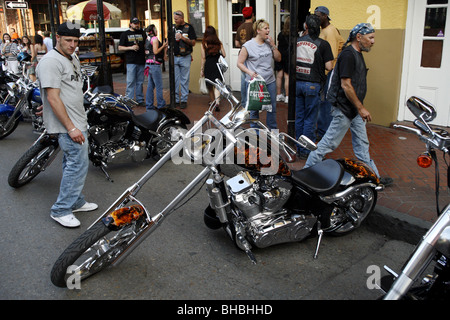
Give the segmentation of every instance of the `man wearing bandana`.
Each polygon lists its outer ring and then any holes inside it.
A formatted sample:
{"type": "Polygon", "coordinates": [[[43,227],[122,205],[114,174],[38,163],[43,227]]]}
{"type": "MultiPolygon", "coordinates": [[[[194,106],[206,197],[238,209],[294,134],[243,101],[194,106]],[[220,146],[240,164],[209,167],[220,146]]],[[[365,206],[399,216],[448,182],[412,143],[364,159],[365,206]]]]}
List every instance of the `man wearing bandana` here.
{"type": "MultiPolygon", "coordinates": [[[[323,160],[324,156],[333,151],[339,146],[347,131],[350,128],[352,135],[352,141],[354,154],[357,158],[370,166],[379,177],[379,173],[374,161],[370,158],[369,147],[369,142],[366,129],[366,123],[372,120],[370,112],[365,108],[363,103],[367,90],[367,69],[362,52],[369,52],[374,44],[375,40],[375,31],[371,25],[367,23],[362,23],[355,26],[350,33],[349,37],[333,71],[330,81],[330,85],[328,90],[327,99],[332,105],[332,114],[333,118],[326,133],[318,145],[317,150],[311,152],[305,164],[305,168],[309,167],[323,160]]],[[[380,178],[382,184],[388,185],[394,181],[389,177],[380,178]]]]}

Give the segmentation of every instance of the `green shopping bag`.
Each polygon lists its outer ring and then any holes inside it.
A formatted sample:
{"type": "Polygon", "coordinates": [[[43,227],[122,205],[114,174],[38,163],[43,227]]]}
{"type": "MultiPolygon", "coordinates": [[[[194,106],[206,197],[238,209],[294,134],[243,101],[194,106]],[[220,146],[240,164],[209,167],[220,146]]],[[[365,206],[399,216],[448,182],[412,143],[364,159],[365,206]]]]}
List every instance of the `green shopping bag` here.
{"type": "Polygon", "coordinates": [[[271,97],[268,91],[265,80],[259,75],[256,77],[251,79],[248,86],[247,97],[247,110],[251,111],[255,111],[266,110],[271,111],[271,97]]]}

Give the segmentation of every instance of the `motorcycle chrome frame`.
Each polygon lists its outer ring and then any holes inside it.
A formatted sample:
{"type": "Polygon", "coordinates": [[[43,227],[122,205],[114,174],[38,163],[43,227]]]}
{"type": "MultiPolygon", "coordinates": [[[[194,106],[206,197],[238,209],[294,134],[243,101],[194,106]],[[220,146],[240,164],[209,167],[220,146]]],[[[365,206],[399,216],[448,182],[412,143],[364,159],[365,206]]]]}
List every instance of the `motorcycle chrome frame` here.
{"type": "MultiPolygon", "coordinates": [[[[450,203],[441,213],[438,208],[438,218],[424,236],[404,266],[400,275],[398,275],[385,265],[384,267],[396,280],[383,298],[385,300],[399,300],[405,295],[417,279],[423,273],[437,253],[438,251],[450,257],[450,203]]],[[[429,152],[435,148],[440,150],[445,153],[449,154],[450,138],[431,129],[427,123],[431,121],[436,117],[436,113],[433,107],[423,99],[415,97],[411,97],[407,102],[407,106],[416,117],[414,124],[418,129],[396,124],[392,127],[415,133],[426,145],[429,152]]],[[[438,207],[438,198],[437,201],[437,209],[438,207]]]]}
{"type": "MultiPolygon", "coordinates": [[[[253,122],[258,124],[263,130],[267,130],[272,137],[279,139],[282,135],[277,135],[273,133],[258,120],[248,120],[248,112],[232,94],[229,89],[220,80],[216,79],[216,83],[211,82],[220,92],[221,96],[228,100],[231,106],[231,111],[226,114],[221,120],[215,118],[211,109],[205,112],[204,116],[184,135],[183,139],[179,140],[157,163],[134,184],[127,189],[89,228],[99,221],[106,217],[119,208],[123,207],[127,203],[131,201],[135,201],[142,205],[146,214],[147,221],[147,225],[140,235],[134,239],[132,243],[110,264],[115,267],[122,262],[132,251],[146,239],[167,216],[171,214],[176,207],[191,191],[191,190],[211,173],[218,173],[216,166],[233,150],[238,140],[230,131],[245,123],[253,122]],[[152,216],[145,207],[141,203],[137,201],[136,196],[145,183],[166,163],[172,158],[172,154],[176,154],[182,150],[186,140],[194,136],[197,131],[203,127],[208,122],[212,123],[230,142],[226,146],[213,161],[205,165],[205,167],[174,199],[156,215],[152,216]]],[[[285,149],[292,150],[287,144],[280,140],[281,144],[285,149]]],[[[294,140],[297,143],[301,144],[301,142],[294,140]]]]}

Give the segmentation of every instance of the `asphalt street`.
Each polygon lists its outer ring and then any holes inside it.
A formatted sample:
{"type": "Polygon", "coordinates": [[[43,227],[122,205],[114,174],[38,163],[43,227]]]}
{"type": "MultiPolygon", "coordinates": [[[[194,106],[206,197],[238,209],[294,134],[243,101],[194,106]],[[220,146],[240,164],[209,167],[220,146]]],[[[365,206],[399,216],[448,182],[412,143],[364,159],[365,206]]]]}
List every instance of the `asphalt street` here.
{"type": "MultiPolygon", "coordinates": [[[[85,186],[84,193],[88,201],[98,203],[99,208],[96,212],[76,214],[82,224],[80,228],[66,229],[49,218],[50,208],[57,197],[61,175],[61,153],[48,169],[27,185],[19,189],[12,189],[7,182],[8,174],[15,163],[37,138],[32,132],[30,123],[21,123],[15,132],[0,142],[0,176],[2,213],[0,217],[0,299],[112,300],[148,299],[153,300],[175,300],[182,306],[185,300],[375,300],[381,295],[380,291],[368,289],[373,283],[374,271],[386,264],[398,271],[413,249],[413,245],[400,241],[394,240],[363,227],[344,237],[324,237],[318,259],[313,259],[316,242],[314,237],[298,243],[283,244],[253,251],[259,264],[253,265],[244,252],[238,250],[222,230],[210,230],[203,224],[203,211],[209,201],[204,188],[187,203],[176,211],[119,266],[101,272],[82,282],[80,290],[71,290],[55,287],[50,280],[50,271],[58,256],[128,187],[138,180],[156,162],[150,159],[140,163],[117,164],[109,166],[109,172],[114,182],[107,181],[100,169],[91,165],[85,186]]],[[[156,176],[147,183],[137,196],[152,213],[157,213],[202,169],[198,165],[176,165],[170,162],[156,176]]]]}

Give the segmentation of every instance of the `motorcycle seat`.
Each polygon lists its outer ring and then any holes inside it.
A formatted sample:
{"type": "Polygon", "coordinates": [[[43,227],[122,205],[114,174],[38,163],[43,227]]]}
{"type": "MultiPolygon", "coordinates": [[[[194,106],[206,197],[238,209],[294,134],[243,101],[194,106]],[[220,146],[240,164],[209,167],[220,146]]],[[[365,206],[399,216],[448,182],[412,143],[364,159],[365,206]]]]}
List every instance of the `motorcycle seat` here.
{"type": "Polygon", "coordinates": [[[156,131],[161,120],[164,116],[164,114],[158,110],[152,109],[153,110],[148,110],[144,113],[142,114],[136,115],[133,113],[132,117],[134,122],[138,125],[147,129],[154,131],[156,131]]]}
{"type": "Polygon", "coordinates": [[[292,172],[292,178],[294,182],[301,186],[303,186],[317,193],[324,195],[329,195],[335,193],[341,182],[344,172],[342,165],[337,161],[330,159],[325,160],[308,168],[292,172]]]}

